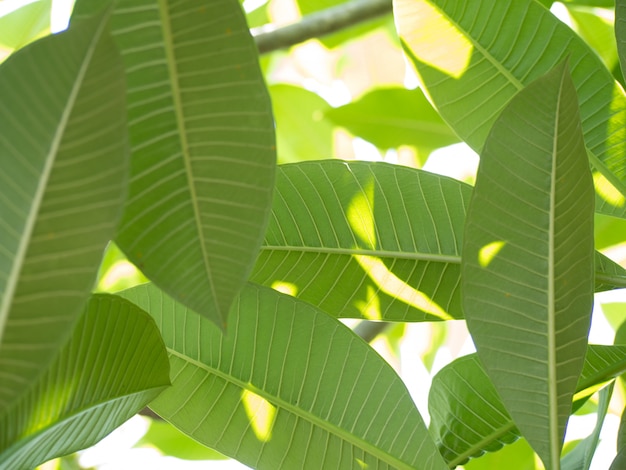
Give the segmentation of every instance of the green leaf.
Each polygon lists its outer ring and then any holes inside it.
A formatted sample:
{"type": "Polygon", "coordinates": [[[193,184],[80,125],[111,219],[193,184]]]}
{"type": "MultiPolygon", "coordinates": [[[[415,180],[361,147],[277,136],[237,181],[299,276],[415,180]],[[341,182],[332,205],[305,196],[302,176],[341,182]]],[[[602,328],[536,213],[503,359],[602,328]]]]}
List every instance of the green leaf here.
{"type": "Polygon", "coordinates": [[[615,9],[615,22],[614,26],[618,53],[623,77],[626,77],[626,1],[622,0],[616,0],[615,9]]]}
{"type": "Polygon", "coordinates": [[[77,25],[66,32],[45,38],[13,54],[0,68],[0,209],[0,410],[15,400],[42,371],[68,335],[89,296],[97,274],[99,261],[109,239],[113,237],[125,195],[127,164],[127,146],[124,81],[121,62],[115,46],[106,32],[107,15],[77,25]]]}
{"type": "Polygon", "coordinates": [[[12,407],[0,415],[0,470],[9,470],[33,468],[49,459],[76,451],[94,444],[131,417],[162,392],[169,384],[169,364],[163,341],[151,317],[128,301],[106,294],[93,295],[69,340],[34,386],[12,407]]]}
{"type": "MultiPolygon", "coordinates": [[[[231,302],[252,269],[265,229],[270,210],[276,158],[271,104],[258,64],[256,50],[239,3],[234,0],[218,0],[202,3],[192,0],[120,0],[111,19],[112,32],[124,59],[128,89],[129,130],[132,154],[129,198],[116,242],[125,253],[149,278],[186,305],[223,327],[231,302]]],[[[77,3],[75,18],[102,4],[85,0],[77,3]]]]}
{"type": "Polygon", "coordinates": [[[0,44],[13,49],[21,48],[30,42],[48,33],[50,29],[50,20],[51,0],[35,0],[7,14],[0,17],[0,44]]]}
{"type": "Polygon", "coordinates": [[[439,371],[433,379],[429,394],[428,406],[431,419],[429,429],[442,455],[450,468],[463,464],[470,458],[479,456],[486,452],[493,452],[516,441],[520,435],[498,394],[480,363],[476,354],[471,354],[457,359],[439,371]]]}
{"type": "Polygon", "coordinates": [[[189,460],[222,460],[227,458],[216,451],[201,444],[189,437],[167,422],[162,421],[152,420],[148,431],[135,446],[148,446],[156,448],[164,455],[189,460]]]}
{"type": "Polygon", "coordinates": [[[409,90],[401,88],[388,88],[386,89],[375,89],[358,100],[338,108],[331,109],[325,113],[330,119],[338,125],[346,128],[353,134],[367,140],[382,149],[395,148],[404,145],[411,145],[427,155],[432,150],[459,142],[458,138],[432,107],[420,89],[409,90]]]}
{"type": "Polygon", "coordinates": [[[355,468],[446,469],[404,384],[387,363],[345,326],[312,306],[267,288],[250,284],[241,291],[230,312],[228,336],[224,336],[210,323],[164,295],[153,285],[138,286],[119,294],[148,310],[160,328],[169,353],[174,386],[149,405],[152,409],[183,431],[202,443],[257,469],[295,468],[355,468]]]}
{"type": "MultiPolygon", "coordinates": [[[[521,435],[503,404],[496,390],[483,368],[476,354],[471,354],[457,359],[440,370],[434,378],[429,393],[430,432],[450,468],[463,464],[469,459],[478,457],[486,452],[493,452],[516,441],[521,435]]],[[[589,345],[582,373],[576,387],[577,396],[588,398],[596,388],[626,371],[626,346],[589,345]]]]}
{"type": "Polygon", "coordinates": [[[251,279],[294,295],[317,306],[335,316],[406,321],[441,320],[461,317],[459,289],[461,237],[467,203],[471,193],[471,187],[453,179],[401,166],[378,163],[329,161],[307,162],[279,167],[272,215],[261,253],[251,279]]]}
{"type": "MultiPolygon", "coordinates": [[[[472,190],[471,186],[449,178],[410,168],[382,163],[328,160],[279,166],[272,214],[262,250],[251,278],[255,282],[270,286],[314,304],[334,316],[395,321],[427,321],[462,318],[459,289],[462,236],[466,212],[472,190]]],[[[598,291],[626,285],[626,270],[596,252],[598,291]]]]}
{"type": "Polygon", "coordinates": [[[584,439],[570,452],[563,457],[561,464],[562,470],[589,470],[593,456],[598,445],[601,431],[608,409],[615,382],[610,382],[612,383],[605,387],[599,392],[599,401],[597,415],[597,421],[593,431],[588,437],[584,439]]]}
{"type": "Polygon", "coordinates": [[[602,59],[608,70],[612,70],[616,66],[619,61],[617,49],[615,42],[615,35],[613,22],[591,10],[587,7],[579,8],[575,6],[569,6],[568,12],[574,23],[575,28],[578,33],[585,41],[602,59]]]}
{"type": "Polygon", "coordinates": [[[535,458],[535,454],[526,440],[522,438],[512,444],[506,446],[494,453],[487,453],[479,458],[470,460],[464,467],[465,470],[490,470],[504,468],[511,470],[536,470],[535,458]]]}
{"type": "Polygon", "coordinates": [[[286,163],[304,160],[324,159],[333,157],[333,127],[323,115],[330,107],[326,101],[316,94],[299,87],[283,84],[269,86],[276,123],[278,157],[280,162],[286,163]]]}
{"type": "Polygon", "coordinates": [[[623,243],[624,239],[623,234],[626,233],[626,220],[596,213],[594,221],[594,236],[596,249],[601,250],[617,244],[623,243]]]}
{"type": "Polygon", "coordinates": [[[610,470],[621,470],[625,468],[626,466],[626,449],[623,449],[618,452],[609,469],[610,470]]]}
{"type": "Polygon", "coordinates": [[[575,33],[534,0],[477,0],[470,2],[463,0],[393,0],[397,27],[407,53],[416,67],[421,80],[437,109],[458,135],[480,154],[489,130],[508,101],[526,85],[547,72],[568,57],[578,97],[587,151],[593,170],[597,193],[596,211],[626,218],[626,167],[623,163],[623,156],[626,152],[626,96],[594,51],[575,33]]]}
{"type": "Polygon", "coordinates": [[[462,297],[467,324],[481,360],[507,408],[525,437],[548,468],[558,469],[562,444],[577,380],[583,367],[593,299],[593,186],[582,135],[574,86],[565,63],[529,85],[512,99],[495,123],[485,145],[477,175],[477,181],[468,212],[462,266],[462,297]]]}

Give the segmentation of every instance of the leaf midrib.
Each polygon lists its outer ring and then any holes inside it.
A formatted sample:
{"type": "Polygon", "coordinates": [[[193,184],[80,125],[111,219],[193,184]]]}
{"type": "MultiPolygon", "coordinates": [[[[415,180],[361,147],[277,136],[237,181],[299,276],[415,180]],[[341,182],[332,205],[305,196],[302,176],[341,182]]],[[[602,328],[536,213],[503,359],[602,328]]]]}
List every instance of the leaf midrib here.
{"type": "MultiPolygon", "coordinates": [[[[427,253],[409,252],[385,250],[378,250],[351,248],[319,247],[309,246],[278,245],[263,245],[259,252],[279,252],[310,253],[334,255],[359,256],[366,256],[382,258],[392,258],[417,261],[435,262],[460,265],[461,261],[461,255],[450,255],[427,253]]],[[[615,274],[607,273],[603,271],[595,270],[594,272],[596,281],[610,284],[615,286],[626,287],[626,277],[615,274]]]]}
{"type": "Polygon", "coordinates": [[[367,452],[382,461],[394,466],[395,468],[407,470],[415,470],[412,466],[383,450],[378,447],[374,446],[367,441],[347,431],[342,428],[322,419],[310,412],[297,407],[279,397],[270,394],[265,391],[224,372],[201,362],[193,359],[186,355],[167,346],[168,353],[195,367],[215,375],[228,382],[233,384],[243,390],[248,390],[270,402],[276,406],[280,407],[293,414],[300,417],[318,427],[367,452]]]}
{"type": "Polygon", "coordinates": [[[14,296],[20,278],[19,274],[24,264],[30,242],[41,207],[45,193],[62,140],[83,82],[97,46],[102,35],[104,27],[110,14],[110,11],[102,15],[103,20],[99,23],[91,43],[87,49],[73,86],[51,142],[49,150],[46,156],[44,166],[26,220],[25,225],[11,269],[8,275],[8,279],[6,288],[2,295],[2,300],[0,304],[0,347],[2,344],[3,336],[14,296]]]}
{"type": "Polygon", "coordinates": [[[203,263],[209,282],[209,286],[215,310],[221,321],[224,321],[224,312],[222,312],[215,288],[213,276],[205,243],[204,231],[201,223],[200,210],[194,180],[186,128],[185,119],[180,90],[178,69],[173,45],[174,42],[169,11],[168,0],[159,0],[159,7],[163,36],[163,43],[170,80],[174,110],[180,142],[180,149],[185,168],[185,174],[187,178],[190,197],[194,213],[194,220],[199,239],[199,243],[203,258],[203,263]]]}

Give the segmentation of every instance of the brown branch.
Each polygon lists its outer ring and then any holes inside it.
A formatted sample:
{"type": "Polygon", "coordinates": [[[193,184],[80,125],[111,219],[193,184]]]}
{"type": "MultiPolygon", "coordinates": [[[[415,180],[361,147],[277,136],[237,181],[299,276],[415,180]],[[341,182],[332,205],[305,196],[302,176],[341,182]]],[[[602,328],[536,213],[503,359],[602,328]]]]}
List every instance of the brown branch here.
{"type": "Polygon", "coordinates": [[[277,50],[290,47],[310,39],[324,36],[391,13],[392,9],[392,0],[352,0],[352,1],[314,13],[306,16],[296,23],[267,32],[263,32],[267,27],[256,28],[252,30],[260,55],[277,50]]]}

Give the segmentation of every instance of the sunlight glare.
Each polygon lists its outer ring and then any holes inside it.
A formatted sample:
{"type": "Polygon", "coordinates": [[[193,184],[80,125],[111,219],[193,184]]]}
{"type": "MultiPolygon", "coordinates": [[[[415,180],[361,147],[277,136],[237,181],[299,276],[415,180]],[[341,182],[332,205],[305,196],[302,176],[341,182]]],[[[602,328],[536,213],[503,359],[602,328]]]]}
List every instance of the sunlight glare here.
{"type": "Polygon", "coordinates": [[[252,429],[255,435],[260,441],[267,442],[271,439],[272,431],[276,412],[276,408],[264,398],[249,390],[243,390],[242,399],[246,413],[250,421],[252,429]]]}
{"type": "Polygon", "coordinates": [[[479,263],[481,267],[486,268],[493,260],[505,245],[506,243],[503,241],[494,241],[484,246],[479,250],[478,259],[479,263]]]}
{"type": "Polygon", "coordinates": [[[374,194],[374,182],[372,181],[363,187],[363,190],[355,195],[351,201],[347,211],[347,216],[348,222],[352,230],[363,244],[370,249],[376,249],[377,242],[374,216],[373,212],[374,194]]]}
{"type": "Polygon", "coordinates": [[[605,176],[595,170],[593,174],[594,185],[596,189],[596,193],[604,200],[615,207],[623,207],[626,202],[626,199],[623,194],[604,177],[605,176]]]}
{"type": "Polygon", "coordinates": [[[448,19],[434,6],[429,2],[416,2],[412,0],[402,0],[395,3],[395,18],[403,18],[397,26],[404,41],[410,48],[416,59],[454,78],[460,78],[468,68],[473,50],[473,46],[469,39],[448,19]]]}
{"type": "Polygon", "coordinates": [[[422,292],[415,289],[408,285],[389,270],[382,260],[373,257],[360,255],[352,255],[359,264],[376,283],[380,287],[381,291],[403,302],[428,314],[435,316],[442,320],[452,320],[453,318],[428,296],[422,292]]]}

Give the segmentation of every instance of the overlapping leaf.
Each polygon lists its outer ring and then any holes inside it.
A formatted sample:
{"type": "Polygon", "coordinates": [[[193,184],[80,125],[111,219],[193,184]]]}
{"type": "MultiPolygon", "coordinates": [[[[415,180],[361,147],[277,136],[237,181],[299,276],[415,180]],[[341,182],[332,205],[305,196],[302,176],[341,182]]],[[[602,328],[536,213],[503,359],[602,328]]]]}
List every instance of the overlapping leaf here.
{"type": "MultiPolygon", "coordinates": [[[[239,3],[233,0],[221,0],[199,3],[193,0],[177,1],[119,0],[110,23],[112,32],[124,59],[128,89],[129,130],[132,156],[129,198],[116,242],[125,253],[147,276],[180,301],[223,327],[230,304],[252,267],[262,239],[270,209],[275,167],[274,127],[269,98],[257,61],[257,53],[239,3]]],[[[99,7],[102,3],[85,0],[76,5],[75,19],[99,7]]]]}
{"type": "MultiPolygon", "coordinates": [[[[457,359],[438,372],[433,381],[429,394],[429,413],[431,417],[430,430],[440,451],[451,468],[461,464],[486,452],[492,452],[517,440],[520,436],[519,432],[484,370],[476,354],[472,354],[457,359]]],[[[591,394],[587,392],[626,371],[626,346],[589,345],[583,370],[575,390],[587,398],[591,394]]]]}
{"type": "Polygon", "coordinates": [[[163,341],[151,317],[129,302],[110,295],[97,294],[93,296],[68,342],[38,381],[14,406],[0,414],[0,470],[31,469],[51,458],[67,454],[94,444],[136,413],[169,385],[169,364],[163,341]]]}
{"type": "Polygon", "coordinates": [[[336,320],[308,304],[270,289],[250,284],[244,288],[234,304],[229,317],[230,325],[226,336],[206,320],[165,296],[154,285],[142,285],[119,294],[149,311],[159,325],[169,353],[174,386],[149,405],[158,413],[186,433],[203,443],[250,466],[260,469],[292,468],[445,469],[445,465],[403,383],[387,363],[352,332],[336,320]]]}
{"type": "Polygon", "coordinates": [[[582,123],[588,155],[593,168],[597,194],[596,211],[626,218],[626,166],[622,157],[626,152],[626,97],[600,59],[583,40],[535,0],[478,0],[470,2],[463,0],[394,0],[394,12],[399,33],[429,95],[442,116],[461,137],[480,153],[489,130],[507,102],[526,85],[569,57],[572,76],[579,100],[582,123]]]}
{"type": "MultiPolygon", "coordinates": [[[[334,316],[406,321],[440,320],[448,318],[462,318],[459,290],[460,280],[461,245],[466,212],[472,190],[471,186],[449,178],[410,168],[382,163],[362,162],[344,162],[330,160],[279,166],[272,216],[260,256],[252,276],[254,281],[289,293],[318,306],[334,316]]],[[[626,285],[626,270],[596,252],[597,291],[626,285]]]]}
{"type": "Polygon", "coordinates": [[[512,99],[496,121],[485,145],[467,218],[462,266],[462,287],[463,305],[468,327],[482,362],[508,410],[523,434],[548,468],[558,468],[566,424],[570,414],[572,397],[583,365],[593,301],[593,186],[581,130],[575,89],[567,65],[560,65],[548,74],[533,82],[512,99]]]}
{"type": "Polygon", "coordinates": [[[125,123],[125,92],[122,65],[114,44],[106,32],[107,14],[94,20],[75,25],[67,32],[43,39],[15,53],[0,68],[0,235],[0,411],[19,396],[41,372],[70,332],[89,295],[97,274],[99,261],[108,240],[113,237],[125,194],[127,163],[127,137],[125,123]]]}

